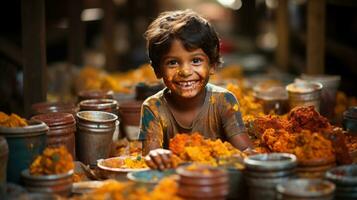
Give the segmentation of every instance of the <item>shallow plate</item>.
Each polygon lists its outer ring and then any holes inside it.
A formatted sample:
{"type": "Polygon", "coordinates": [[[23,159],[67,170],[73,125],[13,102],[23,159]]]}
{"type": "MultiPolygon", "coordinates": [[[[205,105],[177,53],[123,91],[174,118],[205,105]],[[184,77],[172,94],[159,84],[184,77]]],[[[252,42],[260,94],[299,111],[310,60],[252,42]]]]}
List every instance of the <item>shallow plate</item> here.
{"type": "Polygon", "coordinates": [[[127,158],[129,157],[127,156],[118,156],[120,157],[116,157],[105,159],[101,159],[97,161],[97,164],[98,168],[99,168],[106,171],[117,172],[127,173],[128,172],[143,171],[151,169],[147,167],[143,168],[129,168],[111,167],[106,166],[102,163],[104,162],[112,160],[117,160],[122,161],[127,158]]]}

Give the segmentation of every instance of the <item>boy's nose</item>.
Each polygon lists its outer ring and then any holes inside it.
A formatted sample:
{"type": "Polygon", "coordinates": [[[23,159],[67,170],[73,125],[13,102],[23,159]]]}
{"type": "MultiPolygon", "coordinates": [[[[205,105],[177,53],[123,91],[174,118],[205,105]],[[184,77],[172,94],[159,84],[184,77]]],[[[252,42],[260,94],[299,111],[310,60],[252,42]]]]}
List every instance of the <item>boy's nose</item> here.
{"type": "Polygon", "coordinates": [[[184,66],[182,68],[181,66],[178,72],[178,75],[183,77],[187,77],[191,75],[192,75],[192,71],[190,67],[184,66]]]}

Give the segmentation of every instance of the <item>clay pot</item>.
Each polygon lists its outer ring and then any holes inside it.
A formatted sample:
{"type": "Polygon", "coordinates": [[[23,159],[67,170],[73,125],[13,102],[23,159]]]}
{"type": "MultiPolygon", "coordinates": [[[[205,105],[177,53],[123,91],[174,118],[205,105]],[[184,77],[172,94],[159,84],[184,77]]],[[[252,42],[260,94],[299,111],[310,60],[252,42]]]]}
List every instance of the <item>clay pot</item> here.
{"type": "Polygon", "coordinates": [[[119,105],[119,115],[121,120],[120,127],[120,132],[126,135],[127,139],[132,141],[133,140],[137,140],[138,138],[140,122],[141,111],[142,101],[127,101],[129,102],[124,102],[119,105]]]}
{"type": "Polygon", "coordinates": [[[75,157],[75,139],[76,123],[75,119],[71,114],[67,113],[48,113],[46,114],[42,114],[33,116],[32,119],[35,119],[43,122],[46,123],[50,130],[47,134],[46,146],[57,147],[63,145],[64,145],[71,154],[74,159],[75,157]]]}
{"type": "Polygon", "coordinates": [[[83,90],[78,93],[78,102],[80,102],[84,100],[93,99],[113,99],[114,92],[111,90],[83,90]]]}
{"type": "Polygon", "coordinates": [[[28,169],[21,171],[21,176],[24,185],[29,192],[35,193],[56,194],[66,197],[70,195],[73,183],[73,175],[74,171],[72,170],[66,173],[61,174],[47,175],[32,175],[30,174],[28,169]]]}
{"type": "Polygon", "coordinates": [[[201,198],[210,199],[225,199],[229,192],[229,179],[226,171],[208,166],[204,165],[195,165],[193,166],[182,166],[177,169],[177,173],[179,176],[179,182],[178,195],[186,199],[197,199],[201,198]]]}
{"type": "Polygon", "coordinates": [[[42,102],[38,103],[32,104],[31,108],[32,110],[32,115],[44,114],[49,113],[57,112],[66,113],[71,113],[74,117],[77,110],[77,109],[74,103],[70,102],[67,103],[63,102],[42,102]]]}

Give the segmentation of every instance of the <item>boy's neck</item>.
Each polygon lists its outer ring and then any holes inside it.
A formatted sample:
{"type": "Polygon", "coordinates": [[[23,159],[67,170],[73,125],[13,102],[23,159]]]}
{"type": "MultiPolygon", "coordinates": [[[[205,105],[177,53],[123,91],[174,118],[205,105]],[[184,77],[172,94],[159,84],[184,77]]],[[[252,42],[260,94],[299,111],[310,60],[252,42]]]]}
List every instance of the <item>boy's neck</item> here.
{"type": "Polygon", "coordinates": [[[206,95],[206,89],[203,90],[203,91],[194,97],[192,98],[183,98],[180,96],[174,94],[169,91],[167,94],[168,99],[168,103],[176,110],[184,111],[188,111],[196,109],[201,107],[204,103],[206,95]]]}

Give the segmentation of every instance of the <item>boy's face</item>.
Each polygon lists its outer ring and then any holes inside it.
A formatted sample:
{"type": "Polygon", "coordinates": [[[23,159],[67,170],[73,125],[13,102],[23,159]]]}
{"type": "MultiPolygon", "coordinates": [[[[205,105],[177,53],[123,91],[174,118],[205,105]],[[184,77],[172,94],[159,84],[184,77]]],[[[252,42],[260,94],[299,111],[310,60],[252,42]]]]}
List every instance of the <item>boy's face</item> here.
{"type": "Polygon", "coordinates": [[[206,55],[202,49],[197,49],[190,51],[186,50],[182,44],[180,40],[174,40],[167,54],[164,55],[161,62],[160,67],[159,77],[162,77],[165,84],[174,94],[180,96],[184,98],[192,98],[202,93],[203,90],[209,79],[209,75],[214,72],[214,67],[210,65],[209,57],[206,55]]]}

